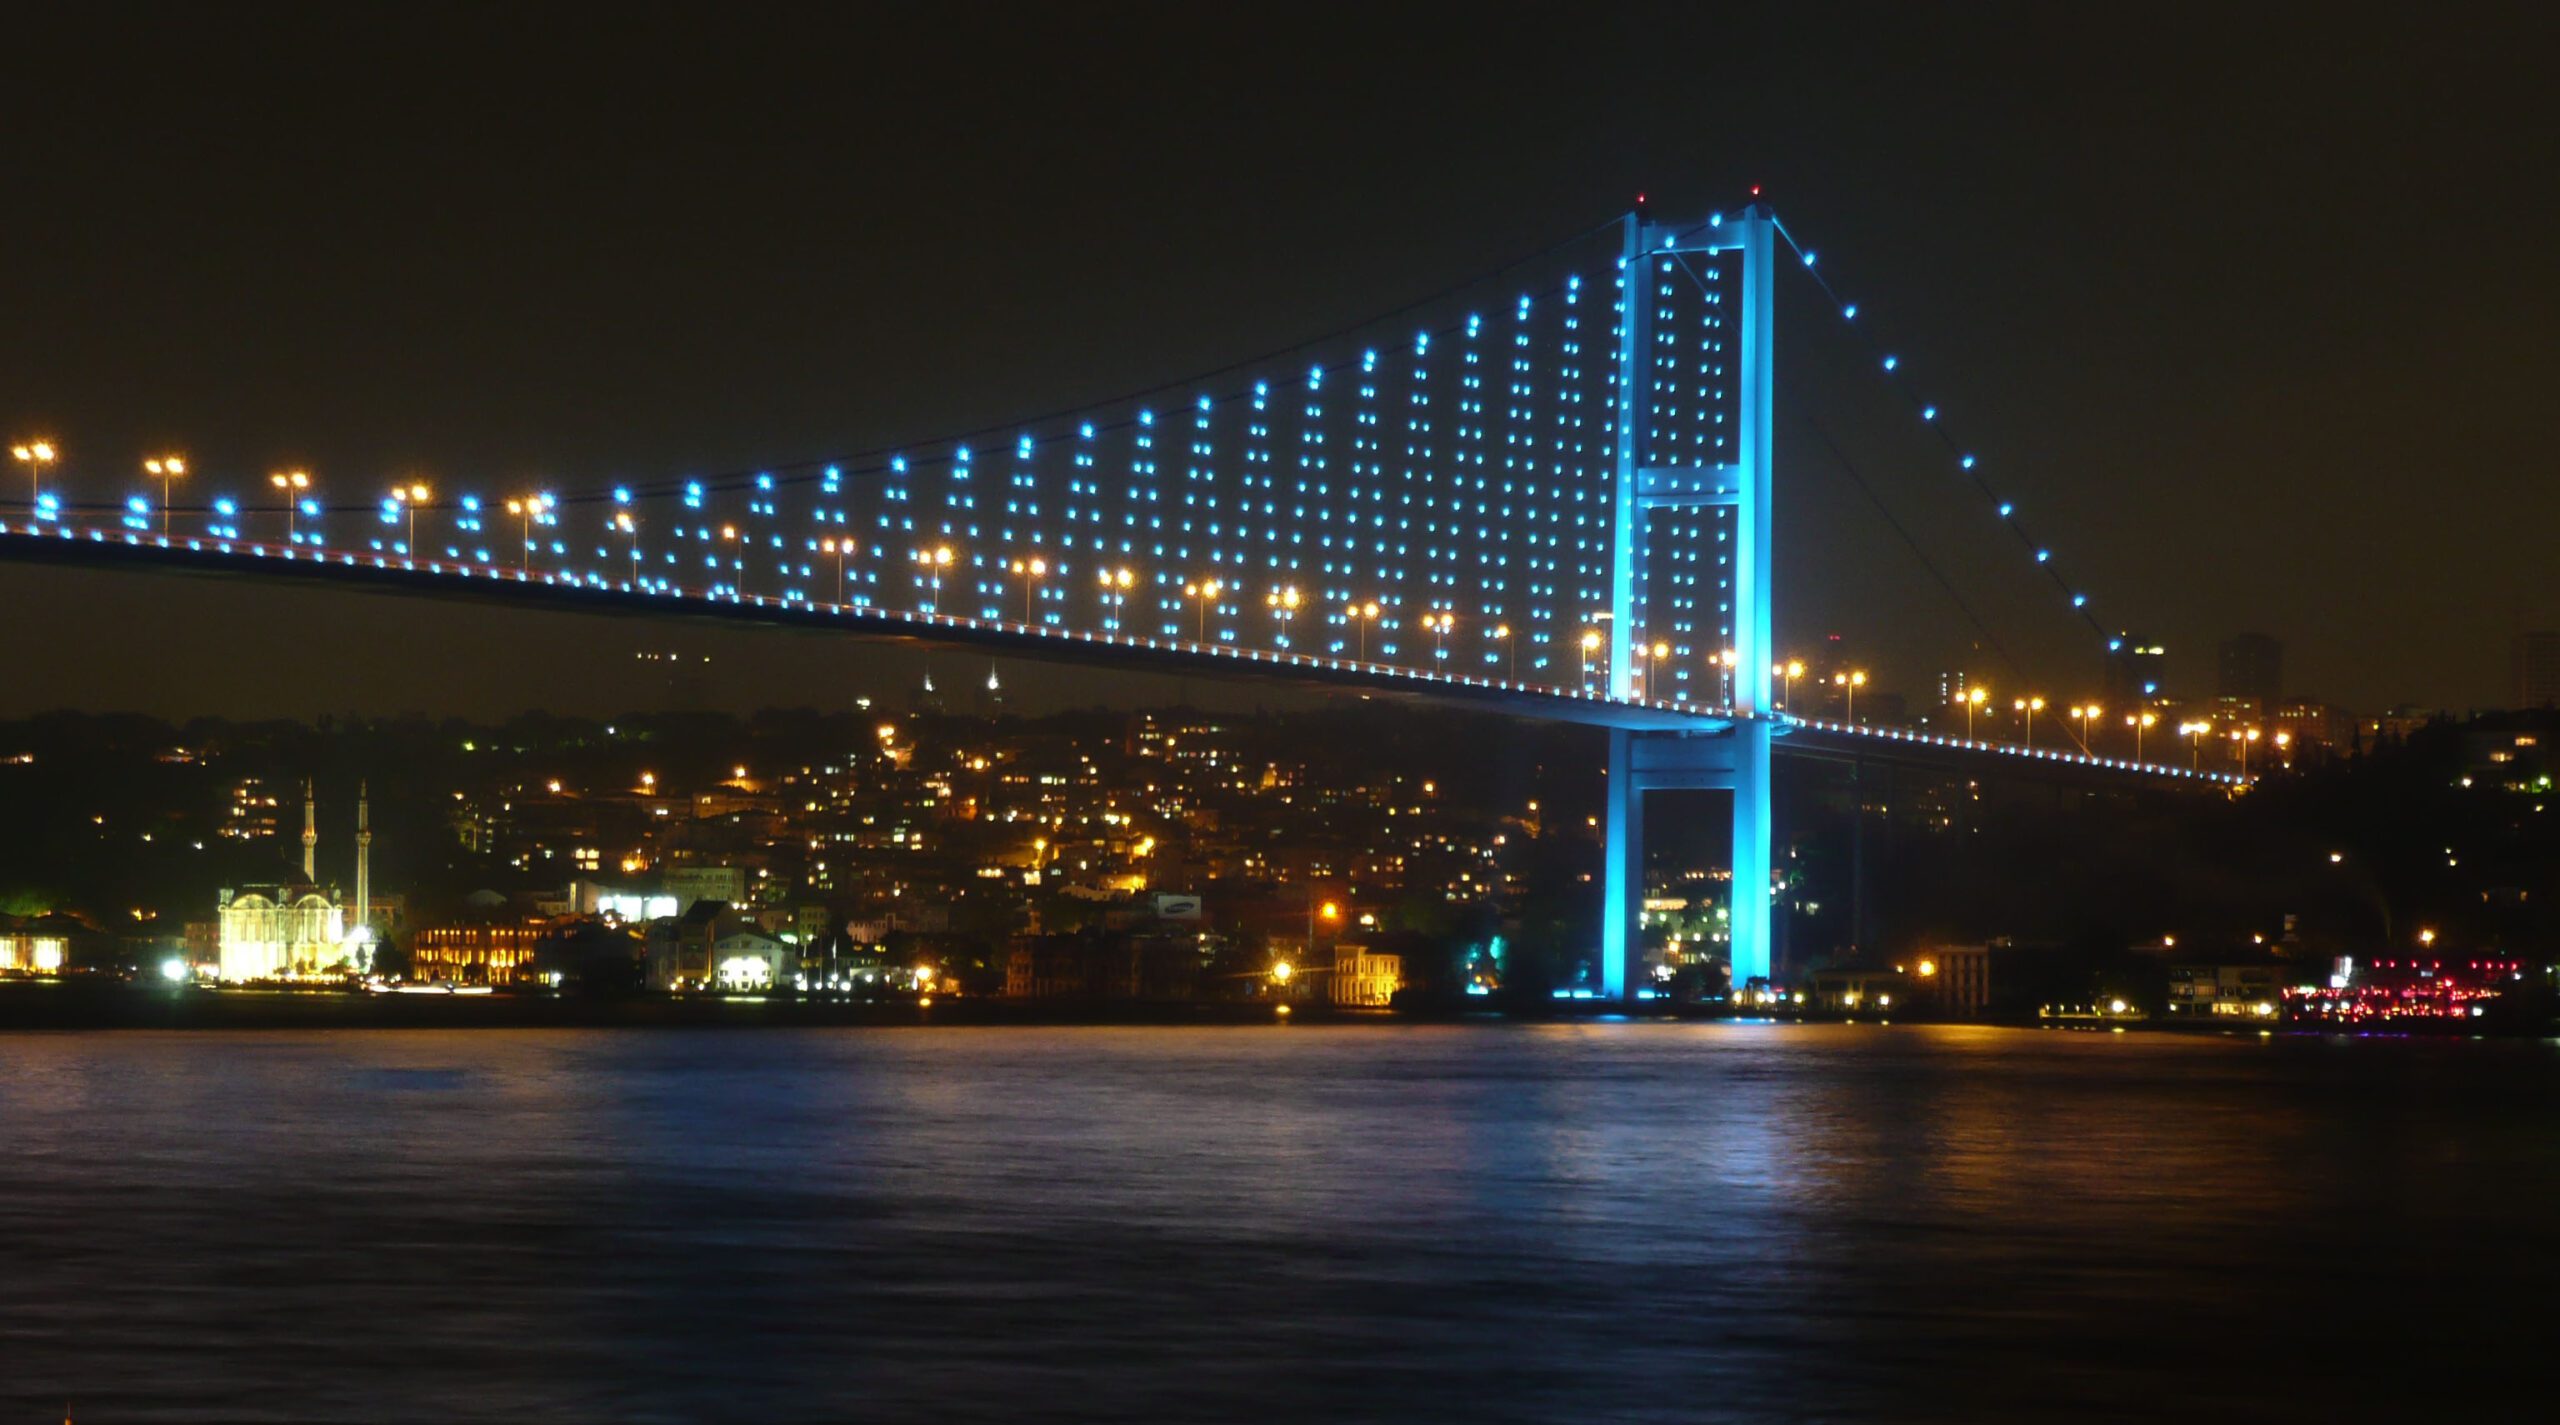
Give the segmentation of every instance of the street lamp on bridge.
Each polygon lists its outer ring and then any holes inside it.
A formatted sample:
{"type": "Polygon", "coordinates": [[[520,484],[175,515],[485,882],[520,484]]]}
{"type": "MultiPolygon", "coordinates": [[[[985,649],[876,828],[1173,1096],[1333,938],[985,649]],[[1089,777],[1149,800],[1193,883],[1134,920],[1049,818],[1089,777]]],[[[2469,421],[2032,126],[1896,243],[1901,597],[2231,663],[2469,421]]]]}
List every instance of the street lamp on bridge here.
{"type": "Polygon", "coordinates": [[[1967,689],[1960,700],[1964,708],[1966,720],[1966,737],[1969,742],[1974,737],[1974,720],[1976,712],[1985,705],[1989,696],[1988,690],[1980,686],[1974,686],[1967,689]]]}
{"type": "Polygon", "coordinates": [[[1044,577],[1049,570],[1044,558],[1034,557],[1026,560],[1014,560],[1009,569],[1022,580],[1024,603],[1024,624],[1029,627],[1034,621],[1034,603],[1037,581],[1044,577]]]}
{"type": "Polygon", "coordinates": [[[2233,729],[2229,734],[2234,743],[2240,777],[2245,781],[2247,777],[2248,748],[2262,738],[2261,730],[2253,727],[2248,729],[2233,729]]]}
{"type": "Polygon", "coordinates": [[[1134,572],[1124,566],[1115,570],[1106,569],[1099,572],[1099,582],[1103,597],[1110,601],[1111,613],[1107,626],[1114,632],[1120,630],[1127,592],[1133,587],[1135,580],[1134,572]]]}
{"type": "Polygon", "coordinates": [[[390,505],[396,510],[405,511],[406,519],[405,547],[413,558],[415,553],[415,522],[418,508],[429,500],[431,493],[429,487],[423,483],[412,483],[405,486],[395,486],[388,497],[390,505]]]}
{"type": "Polygon", "coordinates": [[[163,496],[161,507],[163,518],[163,538],[170,533],[170,509],[173,481],[187,474],[187,466],[183,457],[175,455],[148,458],[143,462],[145,473],[161,481],[163,496]]]}
{"type": "MultiPolygon", "coordinates": [[[[848,601],[848,559],[856,550],[855,541],[849,538],[828,537],[820,540],[816,546],[819,552],[834,556],[838,580],[836,607],[840,609],[846,606],[848,601]]],[[[620,517],[617,527],[628,530],[632,527],[628,514],[620,517]]],[[[635,584],[636,578],[637,546],[635,539],[633,548],[635,584]]]]}
{"type": "Polygon", "coordinates": [[[939,585],[942,571],[953,563],[953,553],[949,546],[943,544],[929,551],[920,549],[913,552],[916,560],[929,574],[931,598],[926,611],[939,613],[939,585]]]}
{"type": "Polygon", "coordinates": [[[283,492],[289,545],[297,542],[295,515],[304,497],[303,492],[310,488],[311,480],[306,471],[294,470],[270,474],[271,485],[283,492]]]}
{"type": "Polygon", "coordinates": [[[1424,625],[1432,630],[1435,636],[1435,661],[1446,661],[1446,638],[1454,625],[1454,615],[1444,610],[1434,614],[1426,613],[1423,619],[1424,625]]]}
{"type": "Polygon", "coordinates": [[[1379,616],[1380,606],[1373,601],[1352,603],[1346,606],[1346,618],[1355,626],[1357,655],[1359,661],[1366,663],[1366,636],[1369,624],[1379,616]]]}
{"type": "Polygon", "coordinates": [[[42,484],[47,469],[55,463],[58,457],[57,447],[48,440],[38,440],[12,446],[12,457],[28,468],[30,483],[30,520],[40,519],[43,501],[42,484]]]}
{"type": "Polygon", "coordinates": [[[2212,730],[2209,721],[2195,720],[2180,723],[2177,730],[2180,735],[2190,736],[2192,740],[2191,770],[2200,771],[2202,738],[2212,730]]]}
{"type": "Polygon", "coordinates": [[[2099,705],[2093,703],[2082,705],[2072,705],[2069,715],[2080,723],[2080,730],[2076,739],[2084,755],[2093,755],[2091,744],[2094,720],[2104,711],[2099,705]]]}
{"type": "Polygon", "coordinates": [[[525,497],[508,500],[507,511],[520,517],[522,545],[520,553],[520,571],[529,573],[530,556],[534,546],[531,533],[533,526],[547,515],[557,502],[550,494],[535,494],[525,497]]]}
{"type": "Polygon", "coordinates": [[[1868,683],[1868,674],[1862,669],[1835,674],[1834,683],[1843,688],[1846,702],[1844,720],[1854,725],[1854,700],[1856,690],[1868,683]]]}
{"type": "Polygon", "coordinates": [[[1301,603],[1301,595],[1296,586],[1292,585],[1266,593],[1266,605],[1271,608],[1280,623],[1279,643],[1282,648],[1289,646],[1288,630],[1290,621],[1301,603]]]}
{"type": "Polygon", "coordinates": [[[1184,595],[1193,600],[1198,620],[1196,642],[1206,644],[1206,621],[1225,585],[1220,581],[1214,578],[1184,584],[1184,595]]]}
{"type": "Polygon", "coordinates": [[[1772,676],[1782,680],[1780,706],[1782,710],[1792,710],[1792,682],[1805,673],[1805,666],[1800,659],[1772,665],[1772,676]]]}
{"type": "Polygon", "coordinates": [[[2146,730],[2155,725],[2158,719],[2156,713],[2146,710],[2136,714],[2128,714],[2125,719],[2125,724],[2134,731],[2136,759],[2139,763],[2143,757],[2143,737],[2146,730]]]}
{"type": "Polygon", "coordinates": [[[1658,670],[1671,653],[1671,646],[1666,642],[1657,641],[1647,648],[1640,645],[1637,653],[1644,658],[1644,666],[1641,671],[1641,693],[1644,701],[1653,701],[1655,691],[1652,682],[1658,670]]]}
{"type": "Polygon", "coordinates": [[[2022,745],[2031,748],[2033,720],[2035,714],[2045,708],[2046,700],[2039,695],[2014,700],[2013,709],[2022,715],[2024,722],[2022,745]]]}

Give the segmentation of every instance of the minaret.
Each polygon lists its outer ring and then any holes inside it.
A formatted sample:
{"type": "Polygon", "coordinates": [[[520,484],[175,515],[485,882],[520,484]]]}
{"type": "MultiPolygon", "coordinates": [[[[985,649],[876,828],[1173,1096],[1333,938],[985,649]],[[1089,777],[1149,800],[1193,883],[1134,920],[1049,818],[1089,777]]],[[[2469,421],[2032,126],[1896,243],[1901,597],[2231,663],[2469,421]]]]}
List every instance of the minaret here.
{"type": "Polygon", "coordinates": [[[301,838],[303,850],[302,868],[305,884],[316,884],[316,810],[312,780],[305,778],[305,823],[301,838]]]}
{"type": "Polygon", "coordinates": [[[356,845],[355,898],[355,927],[370,931],[369,881],[369,852],[372,836],[369,826],[369,785],[360,781],[356,845]]]}

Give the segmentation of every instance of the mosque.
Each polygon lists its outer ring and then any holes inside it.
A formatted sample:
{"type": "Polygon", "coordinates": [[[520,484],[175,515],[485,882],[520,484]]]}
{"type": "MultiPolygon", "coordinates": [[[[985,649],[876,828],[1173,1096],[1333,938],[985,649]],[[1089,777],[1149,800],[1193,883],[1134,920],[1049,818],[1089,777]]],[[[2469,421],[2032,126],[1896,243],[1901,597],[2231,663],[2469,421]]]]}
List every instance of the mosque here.
{"type": "Polygon", "coordinates": [[[369,902],[369,799],[364,788],[359,793],[355,891],[351,906],[334,886],[322,886],[316,878],[316,804],[311,783],[306,781],[300,879],[222,890],[219,901],[218,976],[226,982],[338,978],[370,971],[374,944],[369,902]]]}

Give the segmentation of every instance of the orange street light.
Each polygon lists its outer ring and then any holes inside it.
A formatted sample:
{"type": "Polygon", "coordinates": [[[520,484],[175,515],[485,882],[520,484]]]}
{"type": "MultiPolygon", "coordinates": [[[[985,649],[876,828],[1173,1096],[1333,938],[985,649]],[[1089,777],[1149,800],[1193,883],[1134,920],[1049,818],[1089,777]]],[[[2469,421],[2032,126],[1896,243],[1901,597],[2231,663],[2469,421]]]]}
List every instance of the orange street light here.
{"type": "Polygon", "coordinates": [[[431,492],[428,486],[421,482],[414,482],[404,486],[396,486],[390,491],[389,500],[394,507],[404,510],[406,517],[406,546],[414,557],[415,543],[415,521],[418,508],[430,500],[431,492]]]}
{"type": "Polygon", "coordinates": [[[1033,604],[1037,582],[1048,573],[1047,561],[1036,556],[1025,560],[1016,560],[1011,563],[1010,570],[1022,579],[1024,599],[1024,624],[1028,627],[1033,621],[1033,604]]]}
{"type": "Polygon", "coordinates": [[[173,481],[188,474],[184,457],[175,454],[146,459],[143,463],[146,473],[161,480],[163,493],[162,506],[164,539],[168,534],[170,529],[170,506],[173,481]]]}
{"type": "Polygon", "coordinates": [[[1210,612],[1225,586],[1220,580],[1213,578],[1184,584],[1184,594],[1193,600],[1198,620],[1196,642],[1206,644],[1206,623],[1210,612]]]}
{"type": "Polygon", "coordinates": [[[1128,590],[1134,585],[1135,577],[1132,571],[1124,566],[1115,570],[1100,570],[1099,582],[1104,598],[1110,601],[1113,612],[1106,624],[1115,631],[1120,627],[1128,590]]]}
{"type": "Polygon", "coordinates": [[[1288,633],[1289,623],[1302,602],[1300,593],[1296,586],[1291,585],[1266,593],[1266,605],[1272,609],[1280,623],[1279,646],[1286,647],[1289,642],[1288,633]]]}
{"type": "Polygon", "coordinates": [[[13,458],[28,468],[30,483],[30,502],[29,511],[31,519],[38,516],[42,503],[41,486],[46,470],[58,460],[58,449],[50,440],[37,440],[14,445],[12,449],[13,458]]]}
{"type": "Polygon", "coordinates": [[[534,525],[546,517],[557,502],[548,494],[534,494],[525,497],[510,499],[507,503],[507,512],[520,517],[522,546],[520,553],[520,571],[529,572],[530,556],[534,546],[531,532],[534,525]]]}
{"type": "Polygon", "coordinates": [[[2135,741],[2136,761],[2140,762],[2143,758],[2143,738],[2146,731],[2157,723],[2158,719],[2155,713],[2146,710],[2135,714],[2128,714],[2124,720],[2126,725],[2134,730],[2135,741]]]}
{"type": "Polygon", "coordinates": [[[1379,616],[1380,610],[1379,605],[1373,601],[1351,603],[1346,606],[1345,618],[1355,626],[1357,657],[1359,661],[1366,662],[1365,642],[1369,624],[1379,616]]]}
{"type": "Polygon", "coordinates": [[[296,542],[296,513],[305,493],[311,486],[311,478],[304,470],[271,473],[271,485],[283,492],[289,545],[296,542]]]}
{"type": "Polygon", "coordinates": [[[1835,675],[1834,683],[1844,689],[1845,707],[1844,719],[1854,725],[1854,702],[1856,690],[1868,682],[1867,672],[1859,670],[1845,672],[1835,675]]]}
{"type": "Polygon", "coordinates": [[[952,564],[954,557],[949,545],[941,545],[929,550],[920,549],[913,552],[916,561],[924,567],[929,575],[931,598],[927,611],[938,612],[940,579],[943,571],[952,564]]]}

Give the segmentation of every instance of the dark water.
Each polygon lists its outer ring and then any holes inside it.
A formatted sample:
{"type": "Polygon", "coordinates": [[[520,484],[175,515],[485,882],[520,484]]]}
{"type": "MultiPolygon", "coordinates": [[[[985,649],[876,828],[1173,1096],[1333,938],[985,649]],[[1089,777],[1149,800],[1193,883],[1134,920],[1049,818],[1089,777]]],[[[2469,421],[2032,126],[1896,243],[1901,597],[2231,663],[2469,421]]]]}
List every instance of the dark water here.
{"type": "Polygon", "coordinates": [[[1565,1027],[27,1035],[0,1038],[0,1423],[178,1419],[1311,1420],[2440,1418],[2452,1404],[2519,1392],[2546,1402],[2560,1213],[2560,1050],[2543,1043],[2219,1040],[1972,1030],[1601,1024],[1565,1027]]]}

